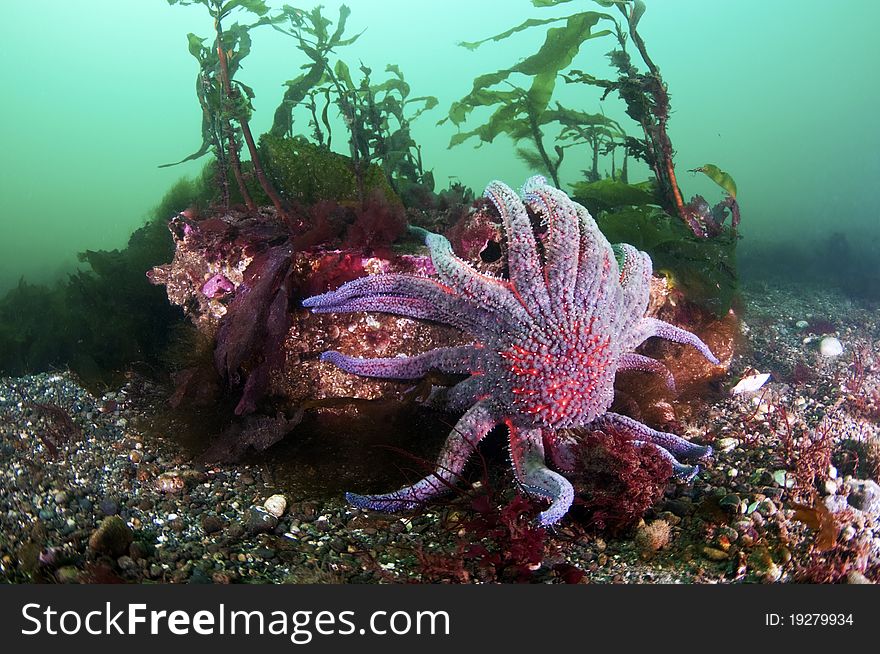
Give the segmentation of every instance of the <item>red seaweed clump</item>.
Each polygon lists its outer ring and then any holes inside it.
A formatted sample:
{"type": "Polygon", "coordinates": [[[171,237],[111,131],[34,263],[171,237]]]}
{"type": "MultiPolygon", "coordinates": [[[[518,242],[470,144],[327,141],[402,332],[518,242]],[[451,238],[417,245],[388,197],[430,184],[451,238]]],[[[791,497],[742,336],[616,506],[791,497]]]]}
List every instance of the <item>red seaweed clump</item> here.
{"type": "Polygon", "coordinates": [[[617,533],[633,526],[654,505],[661,499],[672,475],[672,465],[652,448],[636,448],[626,436],[609,430],[580,433],[575,470],[570,476],[575,486],[578,496],[577,504],[587,511],[589,523],[601,530],[617,533]]]}

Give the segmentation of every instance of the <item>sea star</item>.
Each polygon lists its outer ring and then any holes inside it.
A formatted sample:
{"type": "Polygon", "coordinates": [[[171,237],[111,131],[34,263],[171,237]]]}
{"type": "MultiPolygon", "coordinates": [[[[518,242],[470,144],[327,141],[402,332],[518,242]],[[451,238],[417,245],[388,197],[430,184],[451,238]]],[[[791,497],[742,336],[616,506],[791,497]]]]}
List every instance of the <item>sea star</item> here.
{"type": "Polygon", "coordinates": [[[484,275],[454,255],[448,239],[419,228],[410,228],[427,244],[438,279],[400,274],[378,274],[349,282],[334,291],[306,299],[302,304],[317,313],[375,311],[440,322],[459,328],[475,339],[466,346],[436,348],[414,357],[356,358],[331,350],[320,357],[353,374],[378,378],[417,379],[432,370],[469,376],[450,389],[446,401],[450,410],[467,410],[450,433],[434,472],[412,485],[383,495],[345,494],[349,502],[357,507],[388,511],[412,508],[452,488],[481,439],[497,425],[507,425],[511,460],[516,478],[526,492],[551,503],[537,518],[545,526],[560,521],[574,500],[574,488],[567,478],[547,466],[546,454],[556,469],[571,472],[575,461],[574,440],[560,429],[614,429],[628,433],[636,446],[652,446],[671,463],[677,477],[691,480],[699,468],[679,463],[676,457],[696,459],[709,455],[712,448],[696,445],[671,433],[656,431],[628,417],[608,411],[614,396],[613,384],[617,371],[637,370],[661,373],[671,387],[673,378],[662,363],[633,351],[652,335],[694,347],[715,365],[719,361],[697,335],[646,315],[652,269],[651,257],[628,244],[610,245],[587,210],[539,177],[533,177],[524,185],[522,199],[503,182],[490,182],[484,194],[497,209],[507,236],[508,280],[484,275]],[[542,258],[529,215],[529,209],[547,221],[542,258]]]}

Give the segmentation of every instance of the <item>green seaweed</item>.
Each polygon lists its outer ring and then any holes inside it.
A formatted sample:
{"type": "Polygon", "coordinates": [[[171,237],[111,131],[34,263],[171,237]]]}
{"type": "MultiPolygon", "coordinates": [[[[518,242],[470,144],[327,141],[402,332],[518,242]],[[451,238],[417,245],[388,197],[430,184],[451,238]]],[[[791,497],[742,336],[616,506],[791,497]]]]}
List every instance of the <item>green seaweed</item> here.
{"type": "Polygon", "coordinates": [[[573,197],[580,203],[586,207],[594,214],[610,209],[632,206],[659,205],[660,201],[657,196],[655,183],[651,180],[636,184],[628,184],[622,181],[607,178],[592,182],[579,182],[573,185],[573,197]]]}
{"type": "Polygon", "coordinates": [[[722,233],[711,239],[698,238],[679,220],[657,207],[647,206],[633,206],[599,213],[596,220],[601,230],[610,241],[616,243],[628,243],[648,253],[651,257],[656,271],[667,276],[674,287],[680,288],[687,298],[721,316],[729,310],[737,289],[736,256],[737,233],[730,228],[725,228],[722,233]]]}
{"type": "Polygon", "coordinates": [[[448,120],[459,127],[465,123],[473,110],[479,107],[495,108],[486,123],[468,131],[460,132],[451,138],[450,148],[476,136],[482,142],[490,142],[503,133],[516,142],[529,139],[535,148],[536,157],[527,150],[520,151],[520,156],[535,162],[540,160],[542,169],[552,177],[556,185],[560,186],[559,169],[564,157],[564,150],[561,145],[554,145],[555,156],[551,156],[544,141],[545,137],[542,127],[559,120],[566,110],[557,105],[556,113],[548,110],[556,83],[562,70],[570,65],[584,42],[611,34],[609,30],[592,31],[600,20],[611,18],[608,14],[590,11],[573,14],[563,18],[531,19],[511,29],[481,41],[460,44],[474,50],[485,42],[502,40],[519,31],[565,20],[564,26],[548,28],[543,44],[537,52],[511,67],[477,77],[473,82],[471,92],[451,105],[447,117],[437,123],[442,124],[448,120]],[[523,75],[532,79],[526,89],[510,80],[518,75],[523,75]]]}
{"type": "Polygon", "coordinates": [[[691,170],[690,172],[701,172],[723,189],[731,198],[736,198],[737,192],[736,184],[731,175],[723,171],[717,166],[713,164],[705,164],[702,166],[691,170]]]}
{"type": "Polygon", "coordinates": [[[252,101],[255,96],[253,89],[234,77],[252,48],[251,29],[264,23],[261,19],[251,24],[236,23],[224,29],[223,22],[238,9],[262,18],[270,11],[263,0],[167,0],[168,4],[186,6],[199,4],[205,7],[213,20],[214,36],[209,46],[205,44],[206,39],[188,33],[188,49],[199,63],[196,91],[202,111],[202,145],[197,151],[173,165],[201,157],[213,150],[217,163],[218,180],[225,206],[229,207],[230,197],[228,170],[233,172],[241,198],[251,212],[257,209],[242,171],[239,140],[243,139],[250,154],[250,163],[253,173],[265,195],[270,199],[280,219],[285,217],[285,210],[278,195],[264,173],[249,124],[253,109],[252,101]]]}
{"type": "Polygon", "coordinates": [[[0,375],[18,375],[67,366],[92,388],[119,382],[121,373],[135,365],[145,372],[155,372],[183,320],[182,312],[168,303],[164,289],[150,284],[145,274],[151,267],[169,262],[175,251],[166,220],[183,209],[208,205],[217,195],[209,165],[196,179],[183,179],[174,184],[152,212],[151,218],[133,232],[125,248],[107,251],[86,250],[78,258],[88,266],[51,285],[33,285],[23,280],[0,299],[0,375]]]}
{"type": "Polygon", "coordinates": [[[360,181],[350,158],[312,143],[301,137],[281,137],[266,133],[260,137],[260,149],[267,173],[287,201],[307,205],[323,200],[334,200],[340,202],[353,202],[361,200],[361,184],[367,195],[378,189],[391,203],[400,203],[399,199],[390,186],[380,166],[373,164],[369,166],[360,181]]]}
{"type": "Polygon", "coordinates": [[[372,80],[372,68],[360,64],[361,80],[356,82],[347,63],[343,60],[330,61],[335,49],[353,43],[359,35],[345,37],[345,26],[351,10],[342,4],[335,29],[331,32],[332,22],[324,16],[320,5],[308,13],[286,5],[280,14],[265,20],[277,30],[295,39],[297,46],[312,62],[302,67],[306,71],[286,83],[287,89],[275,114],[271,134],[276,137],[293,136],[294,110],[299,104],[307,107],[311,115],[310,125],[313,139],[321,146],[331,147],[333,134],[329,114],[330,105],[335,105],[343,117],[348,133],[349,154],[357,175],[369,169],[372,164],[380,165],[392,187],[397,191],[409,186],[423,186],[433,191],[433,175],[424,170],[420,146],[412,139],[410,123],[439,102],[432,96],[410,97],[410,88],[399,66],[392,64],[385,69],[391,77],[375,85],[372,80]]]}

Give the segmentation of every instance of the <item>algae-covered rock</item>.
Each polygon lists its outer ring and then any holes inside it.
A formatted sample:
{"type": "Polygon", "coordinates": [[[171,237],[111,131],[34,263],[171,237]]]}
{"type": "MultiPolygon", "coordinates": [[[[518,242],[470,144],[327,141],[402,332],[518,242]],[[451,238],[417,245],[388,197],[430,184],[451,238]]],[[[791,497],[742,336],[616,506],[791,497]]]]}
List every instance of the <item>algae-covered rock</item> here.
{"type": "MultiPolygon", "coordinates": [[[[273,184],[286,200],[309,205],[321,200],[334,200],[341,203],[361,200],[354,166],[350,158],[313,144],[303,139],[282,137],[265,134],[260,137],[260,157],[264,167],[273,184]]],[[[375,189],[380,190],[391,203],[400,203],[379,165],[370,164],[364,176],[364,197],[369,197],[375,189]]]]}
{"type": "Polygon", "coordinates": [[[133,541],[133,533],[129,526],[118,516],[110,516],[105,518],[89,539],[89,548],[99,554],[108,554],[115,557],[125,554],[133,541]]]}

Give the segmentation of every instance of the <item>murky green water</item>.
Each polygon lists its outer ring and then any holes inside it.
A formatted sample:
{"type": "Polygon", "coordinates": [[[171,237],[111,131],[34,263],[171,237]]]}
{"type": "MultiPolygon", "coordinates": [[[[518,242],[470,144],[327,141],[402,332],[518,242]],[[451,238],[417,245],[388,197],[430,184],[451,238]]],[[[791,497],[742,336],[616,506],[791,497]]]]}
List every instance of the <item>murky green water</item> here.
{"type": "MultiPolygon", "coordinates": [[[[47,0],[4,4],[1,14],[7,29],[0,47],[7,62],[0,75],[5,100],[0,107],[0,223],[0,290],[15,284],[21,276],[37,281],[51,279],[74,264],[77,251],[121,246],[177,177],[198,172],[200,162],[162,170],[156,165],[181,158],[198,147],[200,111],[193,92],[196,64],[187,51],[186,32],[207,36],[212,28],[203,7],[172,7],[162,0],[47,0]]],[[[774,239],[805,240],[837,230],[845,232],[854,248],[880,251],[876,183],[880,170],[880,131],[875,120],[880,91],[875,79],[880,47],[874,33],[880,6],[868,1],[651,0],[640,29],[671,90],[673,112],[669,131],[678,152],[677,164],[686,193],[714,193],[711,184],[684,171],[712,161],[733,174],[739,186],[746,244],[774,239]]],[[[455,43],[487,37],[528,19],[594,7],[588,0],[576,0],[552,9],[537,9],[527,0],[446,1],[400,0],[351,0],[350,33],[365,30],[359,41],[339,53],[355,67],[360,60],[380,73],[389,62],[400,65],[416,95],[437,95],[440,104],[414,124],[413,132],[440,187],[455,178],[478,189],[495,177],[518,185],[527,174],[505,137],[474,151],[472,141],[450,150],[446,146],[455,128],[435,125],[452,102],[467,92],[475,75],[506,67],[535,51],[542,38],[534,29],[470,52],[455,43]]],[[[253,51],[239,77],[256,90],[254,132],[267,130],[286,81],[297,74],[305,59],[289,39],[266,27],[255,31],[253,51]]],[[[606,74],[610,40],[588,42],[572,67],[606,74]]],[[[558,99],[588,111],[598,111],[598,91],[560,87],[558,99]]],[[[571,153],[562,167],[563,184],[577,181],[586,160],[571,153]]],[[[605,112],[635,131],[622,114],[622,103],[613,97],[602,104],[605,112]]],[[[325,13],[335,17],[338,3],[329,1],[325,13]]],[[[296,3],[306,10],[316,3],[296,3]]]]}

